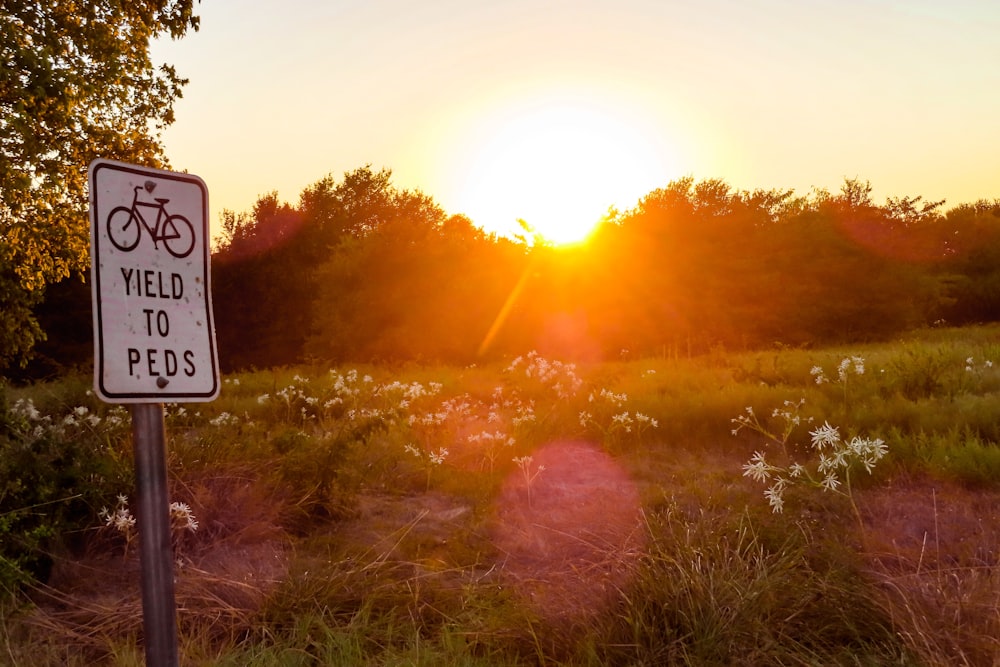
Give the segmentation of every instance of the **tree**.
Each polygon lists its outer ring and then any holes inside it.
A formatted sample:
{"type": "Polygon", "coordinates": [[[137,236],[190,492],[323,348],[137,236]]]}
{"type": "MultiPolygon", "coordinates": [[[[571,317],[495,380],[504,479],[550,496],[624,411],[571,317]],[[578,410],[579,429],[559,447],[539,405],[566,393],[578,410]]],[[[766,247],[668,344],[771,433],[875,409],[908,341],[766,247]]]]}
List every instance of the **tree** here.
{"type": "Polygon", "coordinates": [[[524,260],[523,247],[485,233],[463,215],[444,217],[442,210],[423,194],[397,191],[394,195],[396,214],[382,222],[374,232],[339,246],[317,271],[312,335],[305,348],[310,357],[335,362],[427,360],[473,363],[479,348],[517,279],[524,260]]]}
{"type": "MultiPolygon", "coordinates": [[[[15,284],[0,291],[0,306],[6,311],[8,303],[24,303],[49,284],[86,268],[89,244],[86,185],[87,167],[95,156],[161,167],[165,162],[159,136],[162,130],[173,121],[173,104],[185,83],[171,66],[154,67],[149,54],[150,40],[163,35],[178,39],[190,29],[198,30],[198,19],[193,13],[194,0],[94,0],[89,2],[4,0],[0,14],[0,129],[0,273],[16,276],[15,284]]],[[[25,356],[22,334],[31,336],[33,324],[29,317],[22,326],[0,329],[0,363],[25,356]]]]}
{"type": "Polygon", "coordinates": [[[213,303],[221,365],[224,371],[255,366],[264,367],[293,363],[299,360],[302,341],[308,329],[311,288],[308,278],[311,267],[302,261],[301,238],[307,225],[300,211],[278,200],[277,192],[259,196],[252,213],[235,216],[229,212],[224,213],[224,227],[219,249],[213,256],[213,303]]]}

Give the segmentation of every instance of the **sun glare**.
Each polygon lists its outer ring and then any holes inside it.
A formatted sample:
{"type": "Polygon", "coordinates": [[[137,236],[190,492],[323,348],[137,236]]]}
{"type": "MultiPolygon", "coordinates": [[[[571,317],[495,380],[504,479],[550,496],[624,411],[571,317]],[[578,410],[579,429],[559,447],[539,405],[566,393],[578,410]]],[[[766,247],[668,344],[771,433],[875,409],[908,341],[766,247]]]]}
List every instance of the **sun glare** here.
{"type": "Polygon", "coordinates": [[[583,241],[613,206],[622,210],[634,206],[642,195],[667,183],[672,176],[661,143],[650,130],[602,106],[581,102],[553,101],[526,105],[495,114],[480,123],[463,149],[467,154],[458,192],[457,208],[483,228],[502,234],[524,233],[517,220],[522,220],[537,234],[552,244],[569,244],[583,241]]]}

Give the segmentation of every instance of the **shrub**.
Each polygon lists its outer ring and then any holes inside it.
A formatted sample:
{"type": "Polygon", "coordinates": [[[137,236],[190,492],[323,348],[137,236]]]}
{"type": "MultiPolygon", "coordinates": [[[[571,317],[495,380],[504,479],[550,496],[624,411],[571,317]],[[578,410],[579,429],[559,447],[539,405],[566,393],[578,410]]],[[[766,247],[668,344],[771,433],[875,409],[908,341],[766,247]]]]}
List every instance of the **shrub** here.
{"type": "Polygon", "coordinates": [[[131,472],[128,457],[121,452],[127,423],[120,408],[101,415],[81,405],[59,418],[41,414],[31,399],[20,399],[9,406],[4,392],[0,390],[0,587],[9,592],[34,579],[45,580],[49,573],[54,552],[74,546],[72,538],[93,525],[98,506],[131,487],[131,472]]]}

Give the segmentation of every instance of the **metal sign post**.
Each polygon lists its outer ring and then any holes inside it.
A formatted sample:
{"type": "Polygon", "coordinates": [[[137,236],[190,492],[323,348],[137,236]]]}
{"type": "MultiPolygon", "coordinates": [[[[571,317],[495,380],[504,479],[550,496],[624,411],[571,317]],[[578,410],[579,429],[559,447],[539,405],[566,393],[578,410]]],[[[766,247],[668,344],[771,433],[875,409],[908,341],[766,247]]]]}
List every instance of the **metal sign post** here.
{"type": "Polygon", "coordinates": [[[217,397],[220,385],[210,296],[207,187],[199,177],[100,159],[90,164],[91,267],[95,352],[94,386],[97,395],[107,402],[131,404],[136,473],[137,513],[146,660],[150,667],[177,667],[178,645],[163,406],[164,402],[207,402],[217,397]]]}
{"type": "Polygon", "coordinates": [[[133,440],[136,471],[136,490],[138,497],[138,520],[144,640],[147,664],[152,667],[176,667],[178,663],[178,645],[172,545],[171,540],[165,447],[165,434],[163,409],[161,404],[136,404],[131,407],[133,440]]]}

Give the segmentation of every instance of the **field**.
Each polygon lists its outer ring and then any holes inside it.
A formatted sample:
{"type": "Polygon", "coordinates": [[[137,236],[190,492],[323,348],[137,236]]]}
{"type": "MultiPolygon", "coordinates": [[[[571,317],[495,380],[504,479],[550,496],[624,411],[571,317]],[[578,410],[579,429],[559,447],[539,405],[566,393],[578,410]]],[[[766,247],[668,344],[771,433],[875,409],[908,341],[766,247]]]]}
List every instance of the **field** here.
{"type": "MultiPolygon", "coordinates": [[[[181,661],[185,665],[730,665],[1000,665],[1000,327],[922,330],[904,340],[842,349],[776,349],[738,354],[721,349],[695,359],[673,354],[577,366],[531,353],[492,365],[271,369],[226,377],[221,397],[209,404],[165,405],[181,661]]],[[[0,660],[11,665],[142,665],[141,610],[129,418],[125,408],[100,404],[82,375],[32,387],[4,389],[0,410],[2,590],[0,660]]]]}

